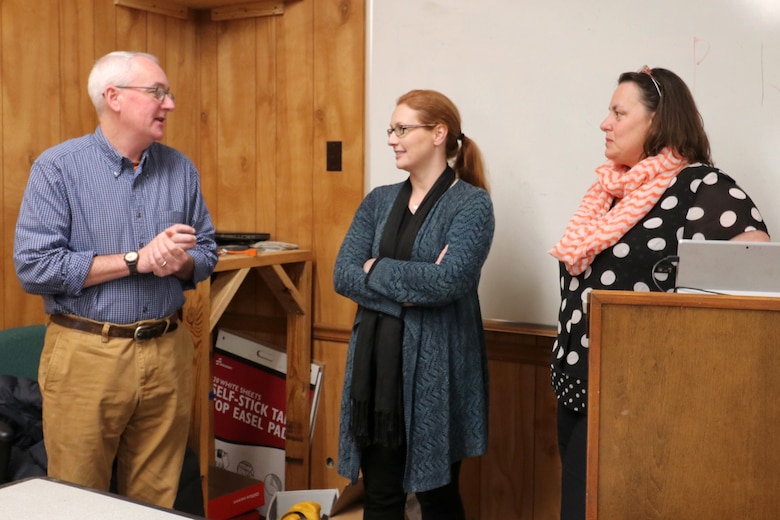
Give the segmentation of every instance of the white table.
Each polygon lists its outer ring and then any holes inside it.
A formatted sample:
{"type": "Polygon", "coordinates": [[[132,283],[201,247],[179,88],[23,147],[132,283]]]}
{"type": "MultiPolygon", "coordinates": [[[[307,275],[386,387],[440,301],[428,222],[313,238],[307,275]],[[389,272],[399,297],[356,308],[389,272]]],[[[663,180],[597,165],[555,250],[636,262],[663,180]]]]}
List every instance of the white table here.
{"type": "Polygon", "coordinates": [[[15,481],[0,487],[0,515],[4,518],[14,518],[34,520],[73,520],[96,519],[127,520],[175,520],[184,518],[197,519],[202,518],[194,516],[139,503],[117,495],[88,489],[60,481],[43,477],[15,481]]]}

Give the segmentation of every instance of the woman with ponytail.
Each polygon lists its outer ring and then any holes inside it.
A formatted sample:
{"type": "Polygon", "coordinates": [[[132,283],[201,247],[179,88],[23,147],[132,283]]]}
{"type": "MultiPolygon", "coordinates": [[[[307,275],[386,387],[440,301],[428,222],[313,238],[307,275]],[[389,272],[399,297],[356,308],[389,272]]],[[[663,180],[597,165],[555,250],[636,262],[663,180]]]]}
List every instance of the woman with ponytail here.
{"type": "Polygon", "coordinates": [[[339,251],[334,272],[335,290],[359,304],[348,352],[342,401],[338,472],[355,482],[362,471],[365,488],[364,520],[403,520],[407,493],[415,492],[425,520],[465,520],[457,482],[462,459],[484,454],[487,446],[488,402],[487,356],[477,289],[482,268],[490,249],[494,228],[494,216],[479,148],[463,131],[458,110],[446,96],[431,90],[412,90],[399,98],[387,132],[397,168],[410,174],[404,182],[373,189],[361,203],[339,251]]]}

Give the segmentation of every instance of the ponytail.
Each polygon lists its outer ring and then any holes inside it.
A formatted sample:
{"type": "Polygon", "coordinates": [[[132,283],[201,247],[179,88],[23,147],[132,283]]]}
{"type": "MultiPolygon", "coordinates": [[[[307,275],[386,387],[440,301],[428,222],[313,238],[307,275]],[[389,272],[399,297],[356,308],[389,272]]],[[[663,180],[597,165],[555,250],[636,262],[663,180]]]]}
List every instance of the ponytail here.
{"type": "Polygon", "coordinates": [[[471,184],[477,187],[482,188],[489,192],[489,187],[487,182],[485,169],[481,151],[475,142],[461,133],[459,137],[454,139],[456,147],[458,139],[462,142],[455,155],[455,161],[453,167],[458,177],[471,184]]]}

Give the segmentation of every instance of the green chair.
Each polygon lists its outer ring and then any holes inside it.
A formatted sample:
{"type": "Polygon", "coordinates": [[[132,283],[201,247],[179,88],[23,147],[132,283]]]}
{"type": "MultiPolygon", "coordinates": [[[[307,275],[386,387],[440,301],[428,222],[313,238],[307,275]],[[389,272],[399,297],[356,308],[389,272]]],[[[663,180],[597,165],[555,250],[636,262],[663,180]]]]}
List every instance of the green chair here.
{"type": "Polygon", "coordinates": [[[44,324],[39,325],[23,326],[4,330],[0,330],[0,374],[13,375],[19,377],[25,377],[32,380],[37,380],[40,356],[43,348],[46,329],[44,324]]]}

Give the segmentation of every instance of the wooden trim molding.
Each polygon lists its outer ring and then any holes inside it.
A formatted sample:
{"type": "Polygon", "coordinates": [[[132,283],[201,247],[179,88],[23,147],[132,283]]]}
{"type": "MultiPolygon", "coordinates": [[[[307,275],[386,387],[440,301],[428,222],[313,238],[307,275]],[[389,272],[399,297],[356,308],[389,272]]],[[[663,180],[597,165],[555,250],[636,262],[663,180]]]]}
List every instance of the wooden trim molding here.
{"type": "Polygon", "coordinates": [[[221,21],[253,17],[283,15],[286,2],[279,0],[265,0],[235,5],[228,5],[221,7],[216,7],[211,9],[211,21],[221,21]]]}
{"type": "Polygon", "coordinates": [[[547,366],[550,360],[550,354],[556,334],[554,328],[537,325],[491,320],[486,320],[484,324],[488,356],[491,361],[506,361],[506,362],[547,366]]]}
{"type": "Polygon", "coordinates": [[[253,1],[231,0],[114,0],[114,4],[121,6],[185,20],[189,18],[191,9],[197,10],[210,9],[212,21],[220,21],[254,17],[282,15],[285,9],[285,3],[293,0],[257,0],[253,1]]]}
{"type": "MultiPolygon", "coordinates": [[[[503,361],[548,366],[553,343],[556,335],[554,327],[490,320],[486,320],[484,324],[488,354],[488,358],[492,361],[503,361]]],[[[351,329],[340,325],[318,323],[314,325],[312,340],[348,344],[350,339],[351,329]]]]}
{"type": "Polygon", "coordinates": [[[486,331],[493,331],[501,333],[514,334],[521,334],[545,337],[555,338],[557,333],[555,327],[535,324],[531,324],[499,320],[484,320],[483,324],[486,331]]]}
{"type": "Polygon", "coordinates": [[[162,2],[154,0],[114,0],[114,4],[120,6],[149,12],[185,20],[189,19],[189,8],[179,3],[173,2],[162,2]]]}
{"type": "Polygon", "coordinates": [[[348,344],[351,336],[351,328],[344,327],[339,325],[329,324],[315,324],[312,336],[313,340],[318,341],[323,341],[348,344]]]}

